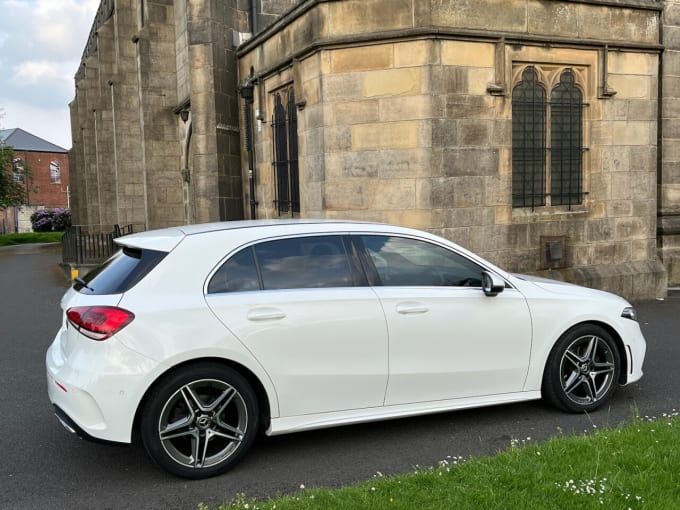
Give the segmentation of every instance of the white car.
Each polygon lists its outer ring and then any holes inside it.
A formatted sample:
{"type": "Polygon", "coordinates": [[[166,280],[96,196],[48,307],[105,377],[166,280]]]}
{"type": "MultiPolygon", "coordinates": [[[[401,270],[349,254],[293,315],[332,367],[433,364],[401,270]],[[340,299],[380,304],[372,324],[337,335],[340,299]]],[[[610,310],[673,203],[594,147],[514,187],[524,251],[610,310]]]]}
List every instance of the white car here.
{"type": "Polygon", "coordinates": [[[169,472],[188,478],[209,477],[228,470],[246,454],[260,430],[273,435],[324,427],[543,398],[568,412],[592,411],[606,403],[618,386],[640,380],[646,345],[631,304],[618,296],[561,282],[510,274],[451,242],[426,232],[380,224],[315,220],[229,222],[178,227],[135,234],[116,239],[122,250],[70,288],[62,298],[63,324],[47,353],[48,392],[58,417],[68,430],[96,440],[130,443],[136,428],[150,457],[169,472]]]}

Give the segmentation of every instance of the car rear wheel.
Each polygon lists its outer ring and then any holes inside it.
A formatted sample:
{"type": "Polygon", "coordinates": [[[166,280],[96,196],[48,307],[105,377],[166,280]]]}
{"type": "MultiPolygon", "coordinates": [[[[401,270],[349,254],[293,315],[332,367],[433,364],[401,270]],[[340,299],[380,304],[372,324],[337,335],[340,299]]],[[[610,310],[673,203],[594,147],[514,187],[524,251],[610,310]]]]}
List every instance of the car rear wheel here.
{"type": "Polygon", "coordinates": [[[558,340],[549,357],[544,375],[542,392],[545,399],[557,407],[570,412],[590,412],[600,407],[610,400],[616,390],[621,369],[619,351],[614,340],[607,331],[597,325],[582,325],[571,329],[558,340]]]}
{"type": "Polygon", "coordinates": [[[142,441],[149,456],[164,469],[178,476],[196,479],[218,475],[233,467],[245,454],[254,441],[258,428],[259,412],[255,394],[251,386],[243,376],[231,368],[216,363],[205,363],[186,367],[172,374],[153,389],[142,412],[140,423],[142,441]]]}

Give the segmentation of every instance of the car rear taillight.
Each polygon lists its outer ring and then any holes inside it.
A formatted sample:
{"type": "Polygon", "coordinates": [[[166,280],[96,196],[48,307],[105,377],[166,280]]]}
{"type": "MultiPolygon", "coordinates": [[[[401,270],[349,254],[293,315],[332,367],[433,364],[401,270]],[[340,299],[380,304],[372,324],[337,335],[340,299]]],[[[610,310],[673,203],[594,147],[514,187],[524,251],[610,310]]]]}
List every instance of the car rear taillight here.
{"type": "Polygon", "coordinates": [[[90,307],[76,307],[68,309],[66,313],[69,322],[82,334],[94,340],[100,341],[108,339],[129,324],[135,318],[134,314],[126,310],[120,308],[107,306],[92,306],[90,307]]]}

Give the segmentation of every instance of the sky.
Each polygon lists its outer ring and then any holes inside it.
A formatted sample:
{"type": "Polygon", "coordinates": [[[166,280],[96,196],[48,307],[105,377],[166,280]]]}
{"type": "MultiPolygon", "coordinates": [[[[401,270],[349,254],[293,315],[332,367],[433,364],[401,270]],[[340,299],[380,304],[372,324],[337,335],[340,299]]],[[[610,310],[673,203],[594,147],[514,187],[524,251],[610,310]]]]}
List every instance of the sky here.
{"type": "Polygon", "coordinates": [[[75,97],[74,79],[100,0],[0,0],[0,129],[20,128],[68,150],[72,145],[68,103],[75,97]]]}

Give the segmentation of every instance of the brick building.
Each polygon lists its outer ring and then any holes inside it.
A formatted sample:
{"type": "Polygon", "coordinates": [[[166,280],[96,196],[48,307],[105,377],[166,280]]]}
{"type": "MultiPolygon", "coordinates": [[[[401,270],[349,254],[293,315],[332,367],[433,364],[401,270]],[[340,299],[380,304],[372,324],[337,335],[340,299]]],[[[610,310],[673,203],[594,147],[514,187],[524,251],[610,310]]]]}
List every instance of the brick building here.
{"type": "Polygon", "coordinates": [[[0,232],[31,232],[30,215],[38,209],[49,208],[69,208],[69,162],[67,150],[23,130],[19,128],[0,130],[0,139],[4,145],[12,147],[14,154],[14,179],[25,183],[26,190],[26,198],[24,204],[0,212],[0,232]]]}
{"type": "Polygon", "coordinates": [[[639,298],[664,295],[668,283],[680,284],[680,37],[680,2],[673,0],[239,0],[103,0],[76,78],[76,96],[71,106],[74,145],[71,154],[76,222],[95,224],[133,223],[144,229],[203,221],[290,216],[370,219],[417,227],[442,234],[510,270],[545,274],[639,298]]]}

